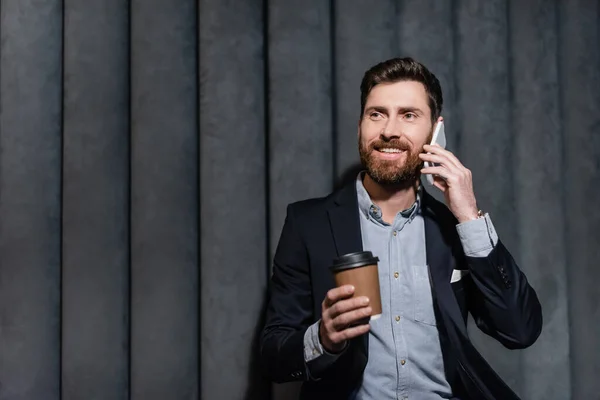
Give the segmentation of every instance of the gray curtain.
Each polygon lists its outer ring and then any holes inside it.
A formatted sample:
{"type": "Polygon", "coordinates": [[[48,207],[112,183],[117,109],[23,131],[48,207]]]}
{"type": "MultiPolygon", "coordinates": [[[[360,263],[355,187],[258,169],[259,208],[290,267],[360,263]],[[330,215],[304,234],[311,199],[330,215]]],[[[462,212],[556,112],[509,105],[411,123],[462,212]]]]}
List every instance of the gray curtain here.
{"type": "Polygon", "coordinates": [[[0,399],[293,399],[298,385],[270,385],[257,370],[256,337],[261,326],[272,257],[289,201],[324,195],[355,173],[360,78],[369,66],[388,57],[410,55],[425,63],[442,81],[449,146],[473,172],[479,206],[490,213],[500,235],[524,269],[544,306],[544,331],[535,346],[520,352],[507,350],[473,329],[473,340],[495,368],[524,399],[599,399],[600,386],[600,233],[600,1],[588,0],[453,0],[330,0],[227,1],[223,0],[1,0],[0,15],[0,399]]]}

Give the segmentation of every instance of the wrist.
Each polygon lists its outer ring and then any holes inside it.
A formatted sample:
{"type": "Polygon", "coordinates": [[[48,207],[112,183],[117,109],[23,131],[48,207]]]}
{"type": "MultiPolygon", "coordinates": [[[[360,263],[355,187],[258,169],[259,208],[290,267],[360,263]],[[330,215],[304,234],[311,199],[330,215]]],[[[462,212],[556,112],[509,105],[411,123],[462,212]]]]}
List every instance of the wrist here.
{"type": "Polygon", "coordinates": [[[482,211],[477,209],[477,207],[466,212],[460,214],[456,216],[457,219],[459,223],[463,223],[475,220],[480,218],[484,216],[482,211]]]}
{"type": "Polygon", "coordinates": [[[345,346],[345,341],[339,344],[335,344],[325,339],[327,337],[323,333],[323,321],[321,320],[319,324],[319,340],[321,345],[326,352],[332,354],[336,354],[340,353],[344,350],[345,346]]]}
{"type": "Polygon", "coordinates": [[[478,219],[478,217],[477,213],[474,214],[470,213],[468,214],[464,214],[458,217],[457,218],[457,219],[459,223],[463,223],[471,221],[478,219]]]}

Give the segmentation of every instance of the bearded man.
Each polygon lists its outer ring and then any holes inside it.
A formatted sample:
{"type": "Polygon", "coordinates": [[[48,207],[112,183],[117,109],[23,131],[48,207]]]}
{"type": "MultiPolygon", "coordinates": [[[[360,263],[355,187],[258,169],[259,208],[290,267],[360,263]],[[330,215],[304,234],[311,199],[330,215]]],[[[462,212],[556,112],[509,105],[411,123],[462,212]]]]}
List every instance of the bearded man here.
{"type": "Polygon", "coordinates": [[[304,200],[290,205],[275,256],[266,323],[261,336],[261,357],[267,373],[275,382],[304,381],[300,399],[370,399],[375,400],[420,399],[518,399],[472,345],[467,332],[467,317],[470,312],[478,327],[509,349],[521,349],[532,345],[542,331],[541,306],[534,290],[498,237],[489,215],[478,209],[470,172],[454,154],[436,145],[429,146],[435,126],[442,121],[442,91],[438,79],[424,65],[409,58],[395,58],[375,65],[365,73],[361,86],[361,111],[358,129],[359,154],[364,169],[352,183],[324,198],[304,200]],[[369,321],[372,311],[367,297],[355,295],[352,285],[336,287],[329,268],[335,258],[358,251],[370,251],[379,258],[379,275],[382,310],[381,317],[369,321]],[[421,174],[433,174],[435,186],[444,193],[445,205],[427,193],[420,182],[421,174]],[[432,166],[423,169],[424,160],[432,166]]]}

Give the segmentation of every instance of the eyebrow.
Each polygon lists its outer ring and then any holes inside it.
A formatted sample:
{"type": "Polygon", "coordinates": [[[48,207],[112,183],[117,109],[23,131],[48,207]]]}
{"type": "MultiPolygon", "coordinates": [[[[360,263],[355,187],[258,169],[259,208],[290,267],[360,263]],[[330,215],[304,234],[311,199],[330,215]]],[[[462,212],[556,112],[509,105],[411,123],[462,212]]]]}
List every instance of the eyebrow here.
{"type": "MultiPolygon", "coordinates": [[[[400,107],[398,110],[399,113],[404,114],[410,112],[423,115],[424,113],[420,108],[414,107],[400,107]]],[[[380,106],[371,106],[371,107],[366,108],[365,113],[367,113],[371,111],[375,111],[383,113],[387,113],[388,111],[386,107],[380,106]]]]}

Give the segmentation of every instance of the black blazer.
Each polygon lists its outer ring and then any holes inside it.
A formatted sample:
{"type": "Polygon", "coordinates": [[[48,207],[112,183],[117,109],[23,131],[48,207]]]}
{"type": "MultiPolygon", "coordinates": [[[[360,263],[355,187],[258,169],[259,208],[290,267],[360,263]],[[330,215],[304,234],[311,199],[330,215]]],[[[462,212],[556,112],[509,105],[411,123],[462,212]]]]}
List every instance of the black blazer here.
{"type": "MultiPolygon", "coordinates": [[[[267,375],[275,382],[304,381],[300,399],[349,399],[359,386],[368,356],[368,334],[354,339],[344,353],[328,368],[319,368],[318,359],[307,365],[304,360],[304,335],[308,327],[321,318],[321,304],[328,290],[335,286],[329,268],[333,259],[341,255],[362,250],[362,243],[355,181],[325,198],[308,200],[289,205],[285,222],[275,256],[266,321],[260,340],[261,358],[267,375]]],[[[510,349],[525,348],[534,343],[542,330],[542,314],[537,295],[505,247],[499,242],[487,258],[466,257],[455,228],[457,221],[446,206],[424,192],[422,204],[426,236],[426,251],[433,291],[434,305],[447,377],[455,395],[463,399],[519,399],[516,395],[499,377],[474,347],[468,337],[466,321],[468,311],[472,314],[478,327],[510,349]],[[452,269],[467,269],[472,272],[457,282],[451,283],[452,269]]]]}

